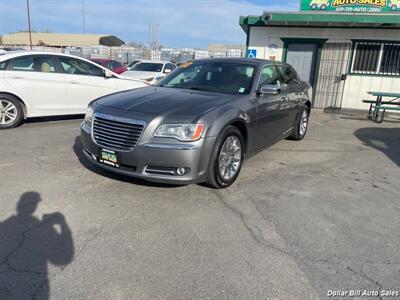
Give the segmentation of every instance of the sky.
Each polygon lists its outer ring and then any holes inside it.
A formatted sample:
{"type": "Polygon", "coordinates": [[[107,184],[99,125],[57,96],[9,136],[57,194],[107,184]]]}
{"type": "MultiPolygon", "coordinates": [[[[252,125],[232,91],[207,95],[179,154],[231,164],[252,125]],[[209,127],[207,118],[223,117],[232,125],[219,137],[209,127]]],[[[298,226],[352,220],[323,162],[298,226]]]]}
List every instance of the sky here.
{"type": "MultiPolygon", "coordinates": [[[[246,37],[239,25],[239,15],[261,15],[263,11],[296,11],[299,7],[299,0],[142,0],[83,0],[85,9],[85,32],[97,34],[112,34],[117,36],[127,43],[133,41],[148,44],[149,40],[149,24],[159,24],[160,32],[160,44],[166,47],[178,47],[207,48],[209,43],[245,44],[246,37]]],[[[68,33],[82,33],[82,21],[81,6],[82,0],[30,0],[32,30],[68,33]]],[[[0,0],[0,35],[21,30],[27,30],[26,0],[0,0]]]]}

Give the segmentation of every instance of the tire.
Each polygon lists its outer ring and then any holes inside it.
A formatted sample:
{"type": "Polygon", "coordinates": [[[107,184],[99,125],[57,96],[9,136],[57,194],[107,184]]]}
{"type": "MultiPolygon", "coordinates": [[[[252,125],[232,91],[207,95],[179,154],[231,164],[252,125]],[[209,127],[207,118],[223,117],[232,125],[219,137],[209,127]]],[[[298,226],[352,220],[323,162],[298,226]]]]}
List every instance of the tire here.
{"type": "Polygon", "coordinates": [[[396,11],[397,10],[397,6],[396,5],[392,5],[391,8],[392,11],[396,11]]]}
{"type": "Polygon", "coordinates": [[[211,156],[207,173],[208,177],[206,184],[211,187],[219,189],[227,188],[229,186],[233,184],[239,175],[243,162],[245,145],[243,136],[237,128],[233,126],[228,126],[222,131],[218,137],[211,156]],[[220,173],[226,171],[228,172],[224,174],[220,173]],[[223,167],[224,163],[228,167],[223,167]],[[239,151],[237,147],[241,147],[239,151]]]}
{"type": "Polygon", "coordinates": [[[0,94],[0,129],[7,129],[16,127],[21,124],[24,117],[23,109],[21,104],[14,96],[4,94],[0,94]]]}
{"type": "Polygon", "coordinates": [[[320,8],[322,9],[320,10],[326,10],[326,5],[324,4],[323,5],[322,4],[320,8]]]}
{"type": "Polygon", "coordinates": [[[305,106],[301,114],[294,131],[290,137],[290,139],[297,140],[302,140],[305,136],[308,128],[309,114],[309,110],[308,106],[305,106]],[[302,126],[303,124],[303,128],[302,126]]]}
{"type": "Polygon", "coordinates": [[[316,4],[312,4],[311,7],[312,10],[316,10],[318,8],[316,4]]]}

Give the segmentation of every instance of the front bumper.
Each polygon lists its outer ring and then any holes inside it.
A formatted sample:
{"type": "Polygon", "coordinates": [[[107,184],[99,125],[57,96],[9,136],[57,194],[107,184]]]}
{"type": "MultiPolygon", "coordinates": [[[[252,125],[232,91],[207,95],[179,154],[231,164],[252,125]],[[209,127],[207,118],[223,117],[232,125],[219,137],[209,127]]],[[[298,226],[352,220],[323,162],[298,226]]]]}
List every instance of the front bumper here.
{"type": "Polygon", "coordinates": [[[215,141],[215,137],[205,138],[193,144],[180,142],[172,143],[148,142],[141,144],[140,139],[134,149],[130,151],[119,151],[108,148],[107,149],[117,152],[119,168],[107,165],[98,161],[104,147],[100,146],[93,140],[90,127],[83,122],[81,126],[81,138],[83,146],[83,152],[86,158],[96,165],[106,170],[116,173],[139,178],[155,182],[177,184],[186,184],[204,182],[207,176],[207,171],[209,160],[215,141]],[[172,170],[178,168],[184,168],[188,171],[183,175],[172,174],[169,172],[165,172],[165,170],[172,170]],[[157,174],[157,170],[162,171],[157,174]]]}

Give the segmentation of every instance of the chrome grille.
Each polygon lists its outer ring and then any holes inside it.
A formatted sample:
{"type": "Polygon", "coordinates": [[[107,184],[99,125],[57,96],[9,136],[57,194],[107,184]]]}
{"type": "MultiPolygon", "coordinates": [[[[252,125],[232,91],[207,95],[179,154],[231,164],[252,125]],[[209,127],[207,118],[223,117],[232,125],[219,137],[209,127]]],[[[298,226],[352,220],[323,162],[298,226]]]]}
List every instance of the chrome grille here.
{"type": "Polygon", "coordinates": [[[127,122],[111,119],[106,118],[95,115],[93,119],[92,134],[94,139],[97,144],[104,147],[113,149],[118,150],[128,151],[133,149],[137,143],[144,128],[143,124],[127,122]]]}

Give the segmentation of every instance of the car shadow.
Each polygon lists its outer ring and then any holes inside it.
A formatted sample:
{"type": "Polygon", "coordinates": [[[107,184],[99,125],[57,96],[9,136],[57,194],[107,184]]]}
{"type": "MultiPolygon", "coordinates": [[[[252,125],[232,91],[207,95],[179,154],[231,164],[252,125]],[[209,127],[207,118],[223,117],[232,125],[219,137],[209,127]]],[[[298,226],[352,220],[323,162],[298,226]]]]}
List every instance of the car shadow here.
{"type": "Polygon", "coordinates": [[[61,269],[65,268],[69,264],[73,261],[75,252],[72,233],[63,214],[59,212],[44,214],[40,219],[35,212],[42,199],[41,195],[33,190],[22,194],[16,206],[16,213],[4,220],[0,220],[0,299],[49,299],[50,291],[50,283],[49,264],[56,266],[61,269]]]}
{"type": "Polygon", "coordinates": [[[90,171],[99,175],[115,180],[133,184],[151,187],[166,188],[177,188],[182,187],[185,185],[180,185],[166,184],[147,181],[142,179],[123,175],[115,173],[109,172],[108,171],[98,167],[92,163],[88,161],[88,159],[84,156],[83,152],[83,148],[80,136],[77,136],[73,146],[73,150],[78,159],[82,166],[83,166],[90,171]]]}
{"type": "Polygon", "coordinates": [[[400,167],[400,128],[388,128],[375,127],[371,128],[362,128],[355,131],[354,135],[366,145],[370,147],[378,150],[382,152],[396,164],[400,167]]]}
{"type": "Polygon", "coordinates": [[[24,121],[24,124],[38,123],[56,121],[61,121],[74,120],[83,119],[85,115],[81,114],[77,114],[79,115],[70,115],[58,116],[38,117],[28,118],[28,119],[24,121]]]}

